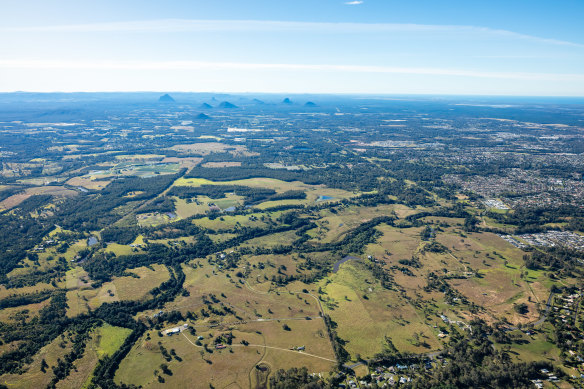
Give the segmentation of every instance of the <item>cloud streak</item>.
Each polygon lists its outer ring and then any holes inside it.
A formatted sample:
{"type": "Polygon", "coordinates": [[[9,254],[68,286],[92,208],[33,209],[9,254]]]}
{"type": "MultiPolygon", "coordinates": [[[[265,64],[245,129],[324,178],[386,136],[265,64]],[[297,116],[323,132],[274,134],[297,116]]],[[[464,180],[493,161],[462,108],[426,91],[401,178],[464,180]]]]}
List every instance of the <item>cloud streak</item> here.
{"type": "Polygon", "coordinates": [[[363,1],[357,0],[353,0],[355,1],[348,1],[343,4],[350,5],[358,5],[363,4],[363,1]]]}
{"type": "Polygon", "coordinates": [[[118,22],[75,25],[12,27],[0,28],[0,32],[87,32],[106,33],[110,32],[147,33],[202,32],[302,32],[325,33],[353,34],[364,33],[420,33],[453,33],[465,37],[472,34],[480,36],[527,40],[545,44],[577,47],[584,48],[584,44],[580,43],[535,36],[511,31],[478,26],[456,25],[406,24],[398,23],[347,23],[279,21],[259,20],[202,20],[180,19],[158,19],[160,20],[118,22]]]}
{"type": "Polygon", "coordinates": [[[469,77],[474,78],[525,80],[542,81],[584,81],[584,74],[533,73],[525,72],[492,72],[458,69],[438,68],[400,67],[365,65],[298,64],[278,63],[251,63],[229,62],[187,61],[75,61],[53,60],[0,60],[0,68],[7,69],[27,69],[46,70],[55,69],[78,70],[137,70],[163,71],[180,70],[186,71],[203,70],[221,70],[262,71],[268,70],[291,71],[312,71],[393,74],[469,77]]]}

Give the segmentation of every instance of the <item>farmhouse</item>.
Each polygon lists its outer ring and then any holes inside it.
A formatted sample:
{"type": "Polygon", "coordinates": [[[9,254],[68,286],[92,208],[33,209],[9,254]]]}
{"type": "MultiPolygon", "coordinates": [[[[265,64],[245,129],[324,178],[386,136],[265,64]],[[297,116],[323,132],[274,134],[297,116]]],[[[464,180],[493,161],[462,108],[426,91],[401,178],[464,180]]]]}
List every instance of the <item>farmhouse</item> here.
{"type": "Polygon", "coordinates": [[[168,336],[172,336],[173,334],[177,334],[188,328],[188,324],[186,323],[181,326],[176,327],[172,328],[162,331],[163,334],[168,336]]]}

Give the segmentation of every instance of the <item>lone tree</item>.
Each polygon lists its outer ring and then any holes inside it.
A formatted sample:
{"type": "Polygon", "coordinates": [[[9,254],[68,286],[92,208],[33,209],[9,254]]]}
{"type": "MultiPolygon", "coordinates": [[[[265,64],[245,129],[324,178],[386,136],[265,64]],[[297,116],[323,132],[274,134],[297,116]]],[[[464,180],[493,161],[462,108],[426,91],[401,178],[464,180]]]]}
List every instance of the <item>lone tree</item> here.
{"type": "Polygon", "coordinates": [[[528,305],[525,303],[522,303],[514,305],[514,310],[518,313],[523,315],[528,313],[529,311],[528,305]]]}

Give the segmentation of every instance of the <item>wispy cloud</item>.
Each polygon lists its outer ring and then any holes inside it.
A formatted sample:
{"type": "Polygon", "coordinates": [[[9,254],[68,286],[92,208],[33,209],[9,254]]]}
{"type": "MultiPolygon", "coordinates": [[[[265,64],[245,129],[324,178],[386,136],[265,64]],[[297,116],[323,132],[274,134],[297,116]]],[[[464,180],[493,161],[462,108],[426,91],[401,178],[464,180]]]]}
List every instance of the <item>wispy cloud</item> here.
{"type": "Polygon", "coordinates": [[[512,72],[490,72],[459,69],[402,67],[358,65],[303,64],[275,63],[210,62],[204,61],[76,61],[54,60],[0,60],[0,68],[25,69],[60,69],[83,70],[228,70],[241,70],[245,71],[264,70],[311,71],[328,71],[391,74],[403,74],[464,77],[479,78],[504,79],[544,81],[584,81],[584,74],[512,72]]]}
{"type": "Polygon", "coordinates": [[[348,1],[343,4],[350,5],[359,5],[363,3],[364,2],[359,0],[356,0],[352,1],[348,1]]]}
{"type": "Polygon", "coordinates": [[[420,32],[433,33],[453,33],[464,38],[472,35],[480,36],[527,40],[544,44],[570,46],[584,48],[584,44],[580,43],[535,36],[511,31],[477,26],[382,23],[351,23],[309,22],[254,20],[201,20],[179,19],[160,19],[161,20],[119,22],[72,25],[13,27],[0,28],[0,32],[130,32],[134,33],[195,32],[255,32],[302,32],[351,34],[364,33],[420,32]]]}

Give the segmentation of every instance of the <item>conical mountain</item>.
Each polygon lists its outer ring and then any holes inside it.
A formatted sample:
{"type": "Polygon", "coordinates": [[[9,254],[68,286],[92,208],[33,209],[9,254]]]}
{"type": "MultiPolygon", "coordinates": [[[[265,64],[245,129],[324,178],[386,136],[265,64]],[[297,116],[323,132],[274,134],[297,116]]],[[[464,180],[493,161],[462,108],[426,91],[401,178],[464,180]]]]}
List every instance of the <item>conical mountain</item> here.
{"type": "Polygon", "coordinates": [[[175,100],[168,94],[164,94],[159,98],[159,102],[163,102],[167,103],[171,102],[175,102],[175,100]]]}
{"type": "Polygon", "coordinates": [[[219,108],[223,108],[227,109],[238,108],[237,106],[227,101],[224,101],[218,105],[219,108]]]}

